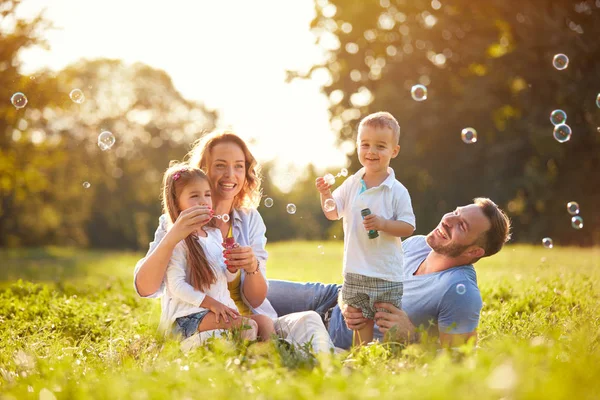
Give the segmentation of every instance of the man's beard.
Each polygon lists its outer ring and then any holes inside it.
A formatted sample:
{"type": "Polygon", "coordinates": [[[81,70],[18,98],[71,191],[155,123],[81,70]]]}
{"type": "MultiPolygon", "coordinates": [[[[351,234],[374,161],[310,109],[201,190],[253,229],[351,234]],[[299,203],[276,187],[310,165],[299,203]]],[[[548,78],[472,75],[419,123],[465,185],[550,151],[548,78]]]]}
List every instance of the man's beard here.
{"type": "Polygon", "coordinates": [[[455,258],[461,255],[466,249],[472,245],[462,245],[451,243],[446,245],[442,245],[434,243],[433,232],[432,232],[426,236],[426,241],[429,246],[437,253],[451,258],[455,258]]]}

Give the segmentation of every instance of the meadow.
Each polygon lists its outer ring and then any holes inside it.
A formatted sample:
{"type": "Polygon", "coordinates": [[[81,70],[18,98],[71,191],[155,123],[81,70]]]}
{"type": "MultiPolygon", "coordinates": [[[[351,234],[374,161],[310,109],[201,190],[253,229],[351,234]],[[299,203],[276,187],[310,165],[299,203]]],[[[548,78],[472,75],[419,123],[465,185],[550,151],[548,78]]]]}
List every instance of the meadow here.
{"type": "MultiPolygon", "coordinates": [[[[314,358],[269,344],[242,345],[225,341],[215,341],[210,346],[183,354],[175,341],[164,341],[156,332],[159,315],[159,301],[138,298],[132,288],[132,269],[140,253],[54,248],[0,251],[0,399],[154,399],[241,398],[280,399],[300,398],[313,399],[411,398],[426,399],[594,399],[600,397],[600,248],[591,249],[512,245],[490,259],[481,259],[476,268],[484,302],[477,349],[467,346],[451,351],[441,351],[428,344],[370,346],[358,351],[314,358]]],[[[269,277],[305,281],[340,282],[342,241],[330,242],[281,242],[270,244],[269,277]]]]}

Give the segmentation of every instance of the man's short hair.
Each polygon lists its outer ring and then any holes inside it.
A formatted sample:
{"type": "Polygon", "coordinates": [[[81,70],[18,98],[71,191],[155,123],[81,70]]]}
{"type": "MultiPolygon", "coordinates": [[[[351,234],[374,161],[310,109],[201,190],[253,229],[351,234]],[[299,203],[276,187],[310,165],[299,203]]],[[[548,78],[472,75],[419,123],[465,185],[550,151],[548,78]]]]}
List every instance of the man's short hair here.
{"type": "Polygon", "coordinates": [[[509,218],[493,201],[488,198],[483,198],[481,197],[473,199],[474,204],[478,205],[490,222],[491,226],[487,231],[481,234],[476,243],[484,249],[485,253],[482,257],[487,257],[498,253],[506,242],[510,240],[511,235],[510,231],[511,227],[511,223],[509,218]]]}
{"type": "Polygon", "coordinates": [[[400,127],[398,122],[391,113],[383,111],[373,113],[363,118],[359,124],[358,131],[359,133],[363,127],[381,128],[388,128],[392,130],[394,136],[394,140],[397,145],[399,143],[400,135],[400,127]]]}

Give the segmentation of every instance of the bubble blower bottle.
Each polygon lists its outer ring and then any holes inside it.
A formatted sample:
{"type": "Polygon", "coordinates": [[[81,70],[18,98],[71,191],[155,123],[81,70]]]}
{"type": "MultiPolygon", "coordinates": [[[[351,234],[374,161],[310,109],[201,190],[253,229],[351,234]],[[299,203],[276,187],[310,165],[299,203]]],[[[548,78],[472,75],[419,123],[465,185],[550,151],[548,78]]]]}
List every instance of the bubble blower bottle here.
{"type": "MultiPolygon", "coordinates": [[[[226,250],[229,250],[234,248],[236,243],[234,238],[230,236],[225,239],[225,246],[224,246],[226,250]]],[[[229,265],[227,268],[230,273],[234,273],[238,271],[235,269],[230,269],[229,265]]]]}
{"type": "MultiPolygon", "coordinates": [[[[374,239],[380,236],[377,230],[369,230],[368,235],[369,239],[374,239]]],[[[363,219],[367,216],[371,214],[371,210],[368,208],[366,208],[361,210],[361,215],[363,219]]]]}

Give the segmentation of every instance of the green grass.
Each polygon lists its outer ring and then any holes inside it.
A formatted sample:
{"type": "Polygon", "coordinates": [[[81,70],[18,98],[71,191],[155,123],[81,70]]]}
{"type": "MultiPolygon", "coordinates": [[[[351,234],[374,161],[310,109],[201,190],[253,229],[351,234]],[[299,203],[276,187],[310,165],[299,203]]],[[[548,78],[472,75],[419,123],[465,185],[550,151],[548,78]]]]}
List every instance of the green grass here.
{"type": "MultiPolygon", "coordinates": [[[[551,250],[527,246],[509,246],[494,258],[482,260],[476,268],[484,302],[479,332],[479,347],[476,351],[466,347],[453,352],[440,352],[428,345],[394,346],[372,346],[355,353],[319,358],[318,363],[270,345],[241,346],[224,340],[188,354],[182,354],[175,342],[162,340],[156,333],[159,311],[158,301],[139,299],[133,291],[131,271],[140,254],[55,248],[31,250],[0,250],[0,399],[82,398],[133,399],[260,398],[267,399],[310,398],[343,399],[376,398],[460,399],[467,398],[497,399],[538,398],[595,399],[600,395],[600,249],[556,248],[551,250]]],[[[271,278],[340,282],[342,242],[310,242],[277,243],[270,245],[269,274],[271,278]]]]}

